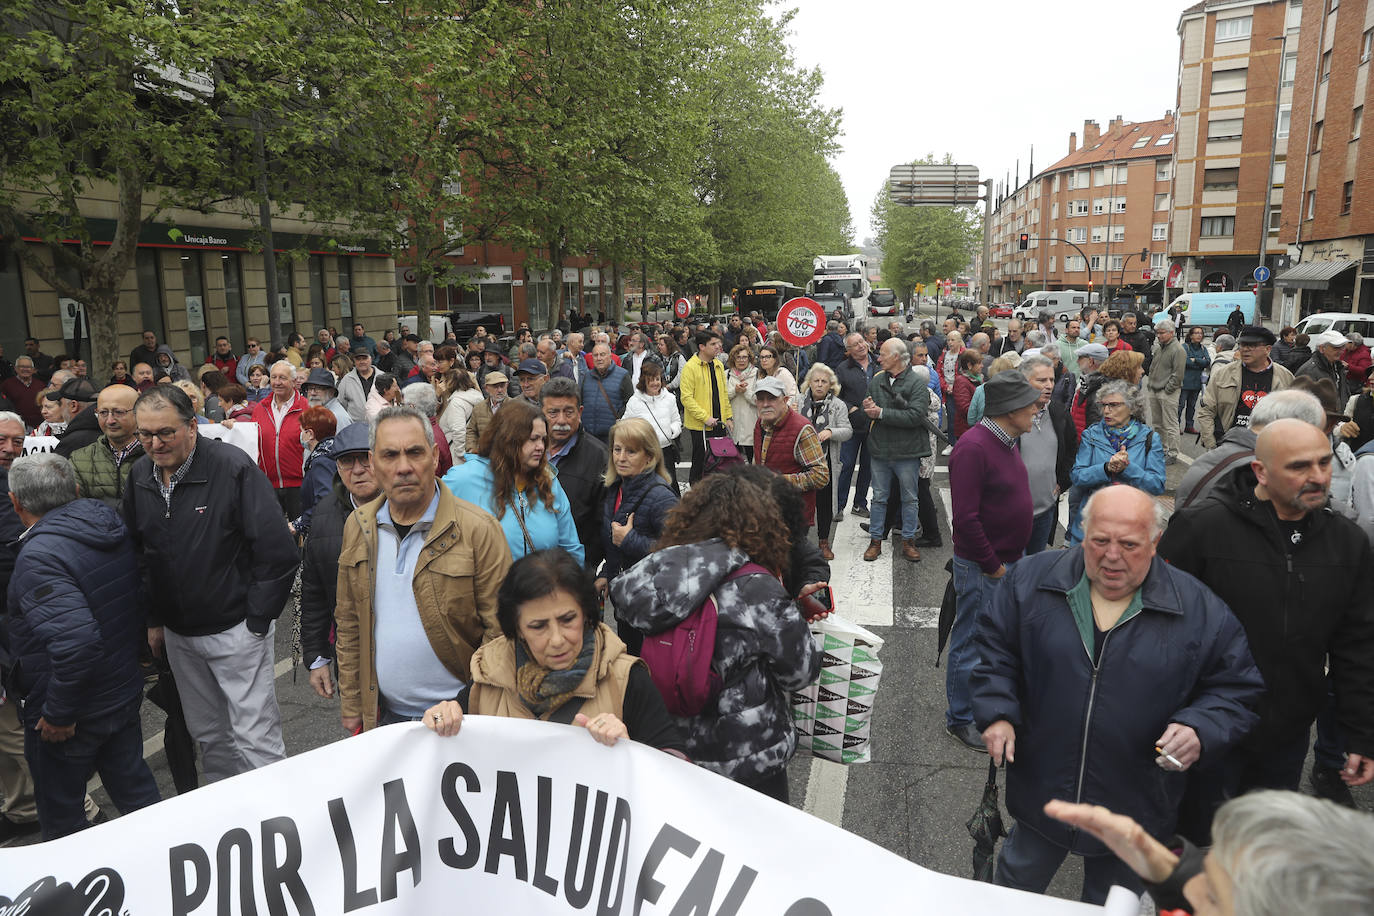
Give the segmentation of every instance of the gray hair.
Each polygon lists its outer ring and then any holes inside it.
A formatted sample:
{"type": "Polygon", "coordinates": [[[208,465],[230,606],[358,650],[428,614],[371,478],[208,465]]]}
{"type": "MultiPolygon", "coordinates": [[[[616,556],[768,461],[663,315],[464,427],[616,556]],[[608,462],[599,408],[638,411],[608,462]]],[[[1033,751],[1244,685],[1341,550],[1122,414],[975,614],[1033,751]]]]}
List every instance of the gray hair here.
{"type": "Polygon", "coordinates": [[[280,367],[285,367],[291,374],[294,379],[295,368],[288,360],[282,359],[273,363],[268,370],[269,374],[277,368],[280,367]]]}
{"type": "Polygon", "coordinates": [[[850,344],[852,339],[855,338],[864,339],[864,335],[856,331],[850,333],[843,339],[847,348],[850,344]]]}
{"type": "Polygon", "coordinates": [[[432,384],[417,383],[406,386],[402,391],[404,404],[416,407],[431,419],[438,414],[438,396],[432,384]]]}
{"type": "Polygon", "coordinates": [[[1164,319],[1155,324],[1156,334],[1160,331],[1168,331],[1171,333],[1177,333],[1177,329],[1173,321],[1169,319],[1164,319]]]}
{"type": "Polygon", "coordinates": [[[1027,342],[1031,347],[1043,349],[1048,342],[1048,336],[1044,331],[1037,328],[1026,333],[1025,335],[1027,342]]]}
{"type": "Polygon", "coordinates": [[[1364,342],[1363,338],[1358,332],[1348,332],[1346,336],[1347,341],[1358,346],[1363,346],[1364,342]]]}
{"type": "Polygon", "coordinates": [[[1053,362],[1045,356],[1038,355],[1022,358],[1018,368],[1022,375],[1028,379],[1036,368],[1049,368],[1053,372],[1053,362]]]}
{"type": "Polygon", "coordinates": [[[379,411],[371,423],[369,433],[369,449],[375,451],[376,445],[377,432],[381,424],[386,421],[407,418],[417,421],[423,429],[426,442],[431,447],[435,446],[434,432],[429,418],[415,406],[410,404],[389,405],[379,411]]]}
{"type": "Polygon", "coordinates": [[[1270,394],[1262,398],[1252,411],[1250,419],[1250,428],[1256,431],[1269,424],[1281,419],[1295,419],[1325,430],[1326,415],[1318,398],[1308,391],[1299,389],[1284,389],[1270,394]]]}
{"type": "Polygon", "coordinates": [[[979,349],[985,344],[991,345],[991,338],[987,333],[979,331],[972,336],[969,341],[969,346],[974,349],[979,349]]]}
{"type": "Polygon", "coordinates": [[[9,488],[19,505],[28,513],[40,517],[77,499],[79,495],[75,469],[67,459],[54,453],[36,453],[15,459],[9,471],[9,488]]]}
{"type": "MultiPolygon", "coordinates": [[[[1136,490],[1149,499],[1152,510],[1150,520],[1150,537],[1152,541],[1158,538],[1163,532],[1167,523],[1167,514],[1165,508],[1156,500],[1146,492],[1134,487],[1129,487],[1136,490]]],[[[1083,505],[1080,511],[1080,522],[1084,531],[1089,526],[1093,513],[1094,504],[1097,496],[1107,490],[1117,488],[1102,487],[1092,493],[1083,505]]]]}
{"type": "Polygon", "coordinates": [[[27,356],[19,356],[14,362],[15,367],[17,367],[22,363],[27,364],[30,368],[34,368],[35,366],[33,359],[27,356]]]}
{"type": "Polygon", "coordinates": [[[1139,399],[1140,389],[1119,379],[1108,381],[1098,389],[1097,396],[1099,403],[1104,396],[1112,394],[1121,394],[1131,415],[1135,415],[1139,406],[1139,399]]]}
{"type": "Polygon", "coordinates": [[[1256,791],[1227,802],[1217,813],[1213,827],[1212,859],[1232,878],[1234,913],[1244,916],[1300,911],[1313,916],[1328,916],[1365,911],[1374,895],[1374,820],[1367,813],[1346,809],[1332,802],[1289,791],[1256,791]]]}
{"type": "Polygon", "coordinates": [[[915,378],[921,385],[928,386],[930,382],[930,372],[928,366],[922,365],[913,365],[910,370],[915,378]]]}
{"type": "Polygon", "coordinates": [[[549,398],[573,398],[580,406],[582,402],[579,389],[577,383],[570,379],[563,376],[555,376],[547,381],[540,390],[540,400],[541,404],[549,398]]]}
{"type": "Polygon", "coordinates": [[[1235,346],[1235,338],[1229,334],[1220,334],[1214,340],[1215,349],[1219,352],[1231,351],[1235,346]]]}
{"type": "Polygon", "coordinates": [[[527,342],[519,345],[518,350],[520,360],[538,358],[537,344],[527,342]]]}
{"type": "Polygon", "coordinates": [[[1049,341],[1040,347],[1041,353],[1053,362],[1061,358],[1061,354],[1057,342],[1053,341],[1049,341]]]}
{"type": "Polygon", "coordinates": [[[7,423],[17,423],[26,428],[26,426],[21,416],[14,412],[10,411],[0,411],[0,424],[7,423]]]}

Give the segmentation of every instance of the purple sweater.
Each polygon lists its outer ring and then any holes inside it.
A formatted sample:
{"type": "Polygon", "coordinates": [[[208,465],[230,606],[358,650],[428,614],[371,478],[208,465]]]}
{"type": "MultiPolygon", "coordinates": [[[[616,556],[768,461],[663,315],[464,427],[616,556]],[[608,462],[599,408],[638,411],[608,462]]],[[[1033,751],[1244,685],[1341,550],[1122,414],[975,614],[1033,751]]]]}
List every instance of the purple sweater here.
{"type": "Polygon", "coordinates": [[[985,573],[992,574],[1000,565],[1020,558],[1029,539],[1033,518],[1033,509],[1026,468],[1017,451],[1007,446],[980,423],[959,437],[949,460],[954,555],[978,564],[985,573]]]}

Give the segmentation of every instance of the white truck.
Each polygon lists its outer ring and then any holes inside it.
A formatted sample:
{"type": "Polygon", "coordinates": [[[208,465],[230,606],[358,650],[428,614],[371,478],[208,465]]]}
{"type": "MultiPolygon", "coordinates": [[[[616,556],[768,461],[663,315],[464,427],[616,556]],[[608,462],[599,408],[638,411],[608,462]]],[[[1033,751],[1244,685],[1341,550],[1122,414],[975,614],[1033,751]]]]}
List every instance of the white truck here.
{"type": "Polygon", "coordinates": [[[868,314],[869,297],[872,290],[868,276],[867,257],[861,254],[848,254],[832,256],[816,256],[813,260],[813,276],[807,287],[807,293],[820,304],[828,315],[839,309],[849,321],[868,314]]]}

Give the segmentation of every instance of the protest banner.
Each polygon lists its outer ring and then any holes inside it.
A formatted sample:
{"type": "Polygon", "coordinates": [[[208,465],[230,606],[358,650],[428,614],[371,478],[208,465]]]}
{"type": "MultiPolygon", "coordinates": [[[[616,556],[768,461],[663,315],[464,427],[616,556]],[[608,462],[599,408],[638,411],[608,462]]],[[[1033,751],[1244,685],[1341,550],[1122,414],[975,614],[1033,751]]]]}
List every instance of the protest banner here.
{"type": "Polygon", "coordinates": [[[112,913],[130,916],[212,914],[441,913],[560,913],[815,916],[926,912],[1039,916],[1135,915],[1135,896],[1116,897],[1103,908],[1006,889],[929,871],[827,823],[657,750],[626,740],[605,748],[576,726],[471,716],[456,738],[441,738],[416,723],[381,728],[191,792],[58,841],[0,852],[0,914],[112,913]]]}
{"type": "MultiPolygon", "coordinates": [[[[241,449],[255,461],[258,457],[258,429],[256,423],[243,421],[234,423],[231,428],[215,423],[199,425],[197,429],[199,435],[223,441],[241,449]]],[[[23,454],[27,455],[42,452],[53,452],[60,439],[50,436],[25,436],[23,454]]]]}

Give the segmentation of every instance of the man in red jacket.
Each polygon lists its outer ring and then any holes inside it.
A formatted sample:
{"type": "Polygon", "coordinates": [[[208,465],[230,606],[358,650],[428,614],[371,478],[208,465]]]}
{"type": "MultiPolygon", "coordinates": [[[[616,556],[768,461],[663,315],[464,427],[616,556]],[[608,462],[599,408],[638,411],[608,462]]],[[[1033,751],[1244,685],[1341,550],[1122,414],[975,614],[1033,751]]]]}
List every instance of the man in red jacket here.
{"type": "Polygon", "coordinates": [[[269,385],[273,394],[254,405],[252,419],[259,428],[259,465],[269,479],[279,504],[289,519],[300,515],[300,496],[304,451],[300,438],[300,416],[308,406],[308,402],[296,390],[294,384],[294,369],[289,362],[282,360],[273,364],[269,372],[269,385]]]}

